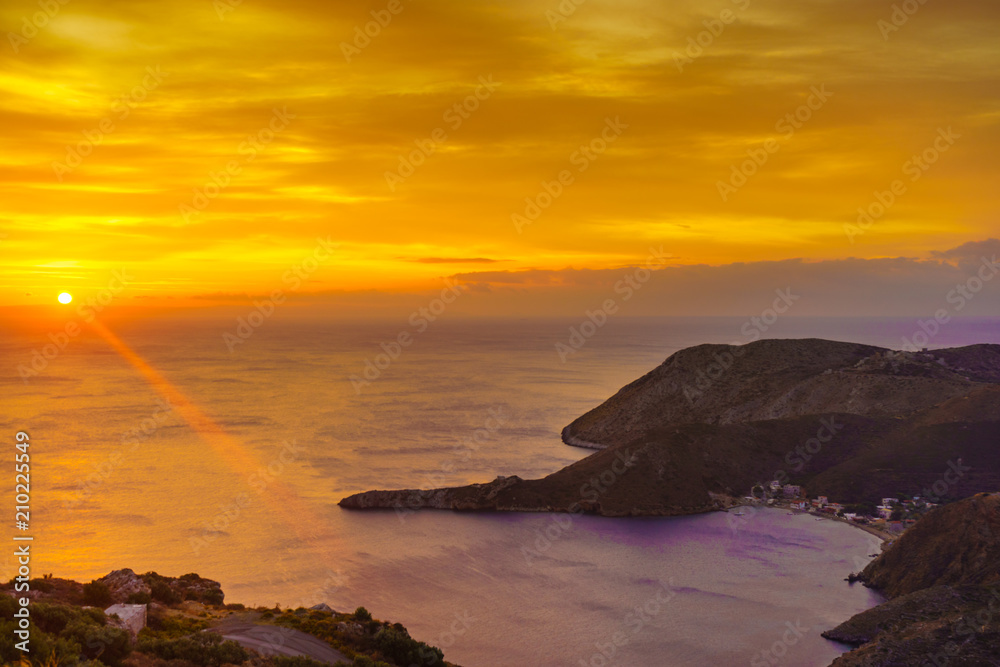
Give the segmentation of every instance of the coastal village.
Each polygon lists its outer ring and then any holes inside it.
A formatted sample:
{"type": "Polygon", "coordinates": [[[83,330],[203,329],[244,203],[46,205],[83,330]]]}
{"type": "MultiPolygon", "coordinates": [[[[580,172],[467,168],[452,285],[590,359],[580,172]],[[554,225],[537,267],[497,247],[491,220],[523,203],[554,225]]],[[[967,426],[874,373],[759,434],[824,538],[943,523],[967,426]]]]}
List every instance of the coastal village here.
{"type": "MultiPolygon", "coordinates": [[[[919,496],[883,497],[880,504],[856,504],[846,505],[831,501],[826,495],[809,499],[805,488],[799,485],[783,484],[776,479],[768,483],[758,483],[750,490],[750,494],[742,499],[741,506],[763,506],[785,509],[795,513],[809,513],[818,517],[844,521],[859,526],[885,540],[885,548],[916,522],[921,516],[940,504],[919,496]]],[[[738,508],[735,513],[741,514],[738,508]]]]}

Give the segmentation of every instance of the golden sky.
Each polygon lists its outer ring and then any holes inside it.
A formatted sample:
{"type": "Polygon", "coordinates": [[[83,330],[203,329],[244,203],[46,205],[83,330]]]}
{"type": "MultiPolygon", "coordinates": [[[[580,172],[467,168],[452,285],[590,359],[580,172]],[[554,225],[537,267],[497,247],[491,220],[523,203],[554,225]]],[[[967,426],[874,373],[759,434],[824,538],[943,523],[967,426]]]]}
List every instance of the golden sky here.
{"type": "MultiPolygon", "coordinates": [[[[651,247],[664,249],[674,270],[758,266],[768,268],[820,263],[828,280],[858,275],[858,262],[891,282],[897,257],[921,265],[948,262],[951,250],[998,236],[1000,119],[1000,4],[993,0],[910,0],[911,16],[875,0],[731,1],[558,0],[325,2],[300,0],[174,0],[170,1],[10,0],[0,5],[0,111],[3,129],[0,150],[0,305],[51,304],[63,289],[81,297],[105,289],[122,267],[132,276],[119,298],[126,304],[229,303],[278,289],[305,294],[403,295],[440,287],[453,274],[484,292],[515,284],[586,285],[585,277],[646,262],[651,247]],[[865,229],[848,227],[898,180],[895,201],[865,229]],[[746,180],[732,176],[753,155],[746,180]]],[[[497,313],[519,310],[514,297],[496,300],[497,313]]]]}

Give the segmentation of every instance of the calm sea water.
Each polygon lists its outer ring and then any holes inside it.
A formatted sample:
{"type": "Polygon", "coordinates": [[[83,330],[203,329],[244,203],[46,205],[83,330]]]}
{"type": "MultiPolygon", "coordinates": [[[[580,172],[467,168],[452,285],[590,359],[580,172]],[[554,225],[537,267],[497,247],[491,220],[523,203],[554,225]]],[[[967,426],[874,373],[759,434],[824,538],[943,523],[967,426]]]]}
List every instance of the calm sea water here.
{"type": "MultiPolygon", "coordinates": [[[[849,526],[776,512],[762,512],[734,531],[722,514],[670,519],[557,518],[546,515],[477,515],[342,511],[335,503],[349,493],[375,488],[411,488],[488,481],[497,474],[541,477],[590,453],[562,445],[557,434],[564,425],[683,347],[706,342],[745,342],[739,319],[614,319],[563,363],[554,346],[569,337],[570,321],[437,321],[419,335],[406,321],[373,323],[292,322],[275,316],[230,353],[221,333],[236,330],[233,320],[149,321],[115,328],[123,341],[232,438],[241,457],[213,448],[153,391],[144,376],[104,340],[88,332],[72,340],[38,376],[22,383],[15,368],[48,342],[45,336],[0,335],[4,373],[1,423],[9,437],[22,428],[32,434],[34,571],[87,580],[123,566],[177,576],[192,571],[221,581],[230,602],[291,606],[325,601],[339,609],[367,606],[376,616],[404,623],[416,637],[444,647],[447,658],[469,667],[508,665],[748,665],[763,651],[781,652],[783,665],[826,665],[844,649],[818,637],[821,631],[878,602],[871,592],[842,582],[878,549],[866,534],[849,526]],[[350,380],[403,330],[415,334],[414,342],[358,394],[350,380]]],[[[774,337],[824,337],[898,347],[914,330],[913,320],[832,320],[788,318],[766,333],[774,337]]],[[[953,321],[933,342],[938,346],[1000,341],[996,320],[953,321]]],[[[15,571],[7,556],[5,577],[15,571]]]]}

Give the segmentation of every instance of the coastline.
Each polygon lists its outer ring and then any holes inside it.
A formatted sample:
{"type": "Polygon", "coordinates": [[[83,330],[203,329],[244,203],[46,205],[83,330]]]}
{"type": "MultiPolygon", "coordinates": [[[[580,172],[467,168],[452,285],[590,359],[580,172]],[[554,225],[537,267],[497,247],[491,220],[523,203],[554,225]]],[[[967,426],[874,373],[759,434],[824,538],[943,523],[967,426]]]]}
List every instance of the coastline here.
{"type": "Polygon", "coordinates": [[[755,503],[749,503],[742,500],[732,499],[734,503],[730,507],[718,510],[726,512],[743,507],[749,507],[782,510],[799,514],[806,514],[817,518],[839,522],[862,530],[882,540],[882,550],[886,548],[899,536],[891,534],[869,525],[856,523],[837,516],[806,510],[795,509],[786,504],[776,503],[772,505],[762,505],[755,503]]]}

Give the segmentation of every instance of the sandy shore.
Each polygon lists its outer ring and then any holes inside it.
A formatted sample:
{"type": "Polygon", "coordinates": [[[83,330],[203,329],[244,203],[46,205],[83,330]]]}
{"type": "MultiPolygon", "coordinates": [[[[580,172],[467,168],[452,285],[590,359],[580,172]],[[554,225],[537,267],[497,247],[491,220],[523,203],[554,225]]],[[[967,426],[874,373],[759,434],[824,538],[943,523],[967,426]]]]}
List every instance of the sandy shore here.
{"type": "Polygon", "coordinates": [[[781,510],[798,514],[807,514],[815,517],[843,523],[862,530],[882,540],[884,549],[899,536],[869,525],[861,524],[828,514],[816,512],[810,509],[806,510],[794,509],[784,504],[777,504],[768,506],[749,503],[741,499],[725,496],[719,496],[715,494],[710,494],[716,499],[726,498],[731,503],[721,511],[728,511],[741,507],[759,507],[769,509],[781,510]]]}
{"type": "Polygon", "coordinates": [[[820,518],[841,522],[865,531],[877,537],[886,543],[891,543],[897,536],[891,534],[870,525],[861,524],[838,517],[827,514],[816,513],[812,512],[805,512],[811,515],[820,518]]]}

